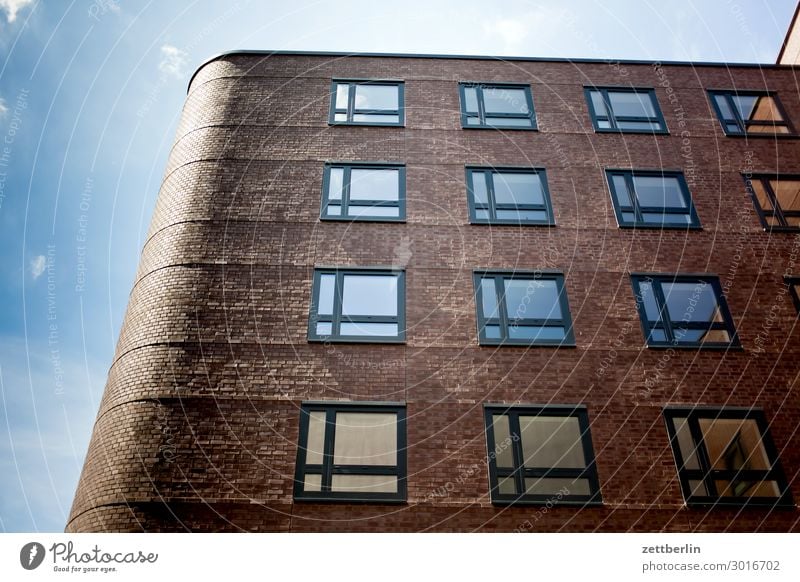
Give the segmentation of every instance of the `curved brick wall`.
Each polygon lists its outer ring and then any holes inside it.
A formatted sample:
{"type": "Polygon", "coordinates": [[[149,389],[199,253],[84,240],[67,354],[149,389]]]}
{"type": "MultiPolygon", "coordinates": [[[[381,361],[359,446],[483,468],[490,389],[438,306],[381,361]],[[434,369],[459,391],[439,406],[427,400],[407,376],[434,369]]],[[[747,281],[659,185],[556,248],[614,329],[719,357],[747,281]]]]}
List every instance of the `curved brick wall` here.
{"type": "Polygon", "coordinates": [[[795,239],[764,235],[738,173],[749,163],[756,170],[800,173],[800,142],[745,141],[721,136],[702,87],[738,86],[779,90],[791,118],[800,123],[793,70],[664,67],[683,108],[698,180],[690,187],[704,230],[691,233],[618,230],[601,168],[687,168],[675,111],[650,65],[627,65],[625,84],[655,88],[672,136],[595,135],[585,112],[584,84],[619,85],[614,68],[602,63],[586,64],[350,57],[229,55],[204,65],[192,82],[163,181],[67,529],[73,531],[512,531],[531,521],[539,531],[787,531],[799,528],[797,511],[694,511],[684,507],[661,413],[664,403],[763,407],[795,498],[799,499],[800,441],[800,387],[796,377],[800,346],[792,304],[781,304],[764,353],[755,358],[752,347],[774,305],[795,239]],[[460,479],[465,467],[482,464],[486,455],[482,411],[483,402],[552,402],[587,404],[605,506],[583,509],[491,506],[485,469],[460,479]],[[408,408],[408,505],[396,506],[292,503],[292,487],[300,401],[326,399],[405,401],[408,408]],[[733,268],[736,274],[727,296],[745,350],[731,353],[686,351],[676,353],[655,388],[645,384],[664,352],[644,349],[629,278],[629,271],[716,272],[724,281],[733,268]],[[305,338],[314,265],[389,265],[406,248],[408,343],[370,346],[309,344],[305,338]],[[482,267],[563,269],[576,332],[577,348],[496,349],[477,346],[471,270],[482,267]],[[387,160],[407,164],[408,221],[404,224],[320,223],[318,210],[324,160],[387,160]],[[467,224],[464,164],[545,166],[558,227],[554,228],[486,228],[467,224]],[[458,80],[531,82],[540,132],[470,132],[461,130],[455,85],[458,80]],[[404,78],[407,113],[406,128],[327,127],[330,78],[404,78]]]}

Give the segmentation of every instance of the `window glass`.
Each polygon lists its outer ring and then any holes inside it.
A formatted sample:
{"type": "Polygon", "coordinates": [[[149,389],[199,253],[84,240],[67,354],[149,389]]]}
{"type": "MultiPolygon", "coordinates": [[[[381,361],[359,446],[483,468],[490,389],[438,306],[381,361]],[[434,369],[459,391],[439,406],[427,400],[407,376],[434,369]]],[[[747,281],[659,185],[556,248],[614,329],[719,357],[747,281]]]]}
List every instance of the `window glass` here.
{"type": "Polygon", "coordinates": [[[656,113],[653,107],[650,93],[620,92],[609,91],[608,96],[615,116],[619,117],[623,116],[634,117],[654,117],[656,113]]]}
{"type": "Polygon", "coordinates": [[[399,194],[399,171],[395,169],[359,169],[355,168],[351,170],[350,185],[350,200],[398,200],[399,194]]]}
{"type": "Polygon", "coordinates": [[[718,321],[723,321],[719,311],[714,289],[709,285],[700,281],[696,283],[662,283],[662,287],[665,297],[670,318],[674,321],[701,321],[705,322],[718,321]]]}
{"type": "Polygon", "coordinates": [[[462,126],[469,127],[523,128],[535,129],[536,125],[529,86],[521,85],[491,84],[461,84],[462,92],[461,104],[462,126]]]}
{"type": "Polygon", "coordinates": [[[510,319],[537,319],[560,318],[560,306],[557,286],[555,280],[515,279],[505,279],[505,294],[507,314],[510,319]]]}
{"type": "Polygon", "coordinates": [[[508,204],[543,204],[544,200],[541,183],[538,174],[524,173],[496,173],[494,177],[495,198],[497,203],[508,204]]]}
{"type": "Polygon", "coordinates": [[[783,179],[781,180],[774,180],[770,181],[770,185],[777,198],[777,202],[783,211],[800,211],[800,180],[783,179]]]}
{"type": "Polygon", "coordinates": [[[579,424],[577,417],[543,417],[519,416],[525,467],[576,468],[585,467],[579,424]]]}
{"type": "Polygon", "coordinates": [[[677,207],[686,208],[687,205],[677,179],[673,177],[647,176],[634,176],[633,179],[635,192],[638,200],[641,206],[672,207],[677,207]]]}
{"type": "Polygon", "coordinates": [[[335,275],[327,274],[320,275],[319,288],[319,295],[318,314],[323,315],[333,315],[335,280],[335,275]]]}
{"type": "Polygon", "coordinates": [[[345,274],[343,284],[342,315],[354,315],[397,316],[397,278],[393,276],[359,275],[353,275],[345,274]]]}
{"type": "Polygon", "coordinates": [[[526,92],[522,89],[496,87],[484,89],[483,94],[485,109],[488,113],[511,113],[528,114],[529,112],[527,103],[526,92]]]}
{"type": "Polygon", "coordinates": [[[399,108],[398,89],[397,85],[377,85],[359,84],[355,86],[355,106],[356,110],[396,110],[399,108]]]}
{"type": "Polygon", "coordinates": [[[363,465],[394,465],[397,461],[397,438],[396,414],[388,413],[338,412],[336,416],[336,437],[334,443],[334,464],[363,465]]]}

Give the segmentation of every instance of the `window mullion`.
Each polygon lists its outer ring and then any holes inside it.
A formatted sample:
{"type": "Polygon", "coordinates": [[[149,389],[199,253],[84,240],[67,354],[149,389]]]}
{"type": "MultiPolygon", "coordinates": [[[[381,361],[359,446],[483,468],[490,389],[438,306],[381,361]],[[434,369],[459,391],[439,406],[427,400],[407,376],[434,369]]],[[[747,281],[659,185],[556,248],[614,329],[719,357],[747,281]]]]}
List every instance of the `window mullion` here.
{"type": "Polygon", "coordinates": [[[350,188],[351,173],[352,167],[348,165],[343,167],[342,186],[342,190],[341,194],[342,198],[342,205],[341,216],[349,216],[350,188]]]}
{"type": "Polygon", "coordinates": [[[774,191],[768,179],[761,179],[761,182],[770,201],[773,208],[773,216],[777,218],[781,226],[788,226],[785,216],[774,191]]]}
{"type": "Polygon", "coordinates": [[[663,326],[667,342],[672,343],[674,342],[674,335],[665,296],[662,288],[661,281],[653,281],[652,284],[653,292],[659,307],[659,316],[663,326]]]}
{"type": "Polygon", "coordinates": [[[479,120],[481,125],[485,125],[486,121],[485,120],[485,109],[483,99],[483,88],[479,85],[475,85],[477,103],[478,107],[478,112],[479,120]]]}
{"type": "Polygon", "coordinates": [[[514,478],[517,492],[517,496],[521,496],[525,494],[524,470],[524,458],[522,448],[522,438],[518,415],[517,413],[507,413],[509,421],[509,429],[512,442],[512,454],[514,466],[514,478]],[[518,438],[514,439],[515,435],[518,438]]]}
{"type": "Polygon", "coordinates": [[[607,89],[601,89],[600,91],[605,106],[607,111],[608,119],[611,129],[619,129],[617,125],[616,118],[607,89]]]}
{"type": "Polygon", "coordinates": [[[642,211],[635,188],[634,175],[632,172],[625,175],[625,182],[629,197],[632,203],[636,222],[644,222],[642,211]]]}
{"type": "Polygon", "coordinates": [[[497,215],[496,208],[497,206],[495,198],[494,181],[495,172],[487,171],[483,172],[487,193],[487,199],[489,215],[489,220],[497,220],[497,215]]]}
{"type": "Polygon", "coordinates": [[[500,322],[500,329],[501,339],[509,339],[509,324],[506,306],[506,301],[504,283],[505,278],[501,276],[494,277],[495,291],[497,298],[498,318],[500,322]]]}
{"type": "Polygon", "coordinates": [[[342,315],[343,289],[343,283],[344,273],[338,270],[335,274],[335,278],[334,301],[332,319],[332,336],[337,338],[340,334],[340,327],[342,315]]]}
{"type": "Polygon", "coordinates": [[[348,98],[347,121],[352,124],[355,108],[355,102],[356,84],[352,83],[348,83],[348,98]]]}
{"type": "Polygon", "coordinates": [[[326,421],[324,435],[324,443],[323,460],[321,486],[321,491],[328,494],[331,490],[333,466],[333,453],[335,441],[335,432],[336,412],[333,408],[326,411],[326,421]]]}
{"type": "MultiPolygon", "coordinates": [[[[703,436],[699,426],[698,418],[697,414],[690,414],[687,418],[692,438],[695,444],[695,457],[700,465],[703,473],[703,480],[708,495],[716,497],[718,496],[716,485],[711,475],[711,465],[703,436]]],[[[685,459],[683,459],[684,463],[685,466],[685,459]]]]}

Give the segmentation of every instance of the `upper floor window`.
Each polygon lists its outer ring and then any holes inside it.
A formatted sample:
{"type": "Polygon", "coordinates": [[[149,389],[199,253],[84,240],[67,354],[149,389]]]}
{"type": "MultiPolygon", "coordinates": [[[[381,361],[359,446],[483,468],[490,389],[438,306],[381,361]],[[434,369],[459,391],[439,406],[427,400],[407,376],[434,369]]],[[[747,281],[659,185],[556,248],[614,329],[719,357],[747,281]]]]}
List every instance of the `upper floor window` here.
{"type": "Polygon", "coordinates": [[[303,402],[301,409],[299,438],[295,477],[294,498],[317,501],[331,500],[348,501],[398,502],[406,499],[406,420],[405,407],[401,404],[367,403],[335,402],[303,402]]]}
{"type": "Polygon", "coordinates": [[[321,218],[325,220],[364,220],[401,221],[405,219],[405,167],[401,165],[356,163],[326,164],[324,173],[321,218]]]}
{"type": "Polygon", "coordinates": [[[713,106],[724,130],[727,135],[789,135],[794,133],[776,93],[761,91],[743,91],[715,90],[709,92],[713,106]]]}
{"type": "Polygon", "coordinates": [[[586,408],[582,406],[521,406],[485,405],[485,415],[492,503],[587,504],[601,502],[600,491],[586,408]]]}
{"type": "Polygon", "coordinates": [[[530,86],[525,85],[498,83],[460,83],[462,126],[468,128],[536,129],[536,122],[530,86]]]}
{"type": "Polygon", "coordinates": [[[679,172],[626,170],[606,170],[607,177],[619,227],[684,228],[699,228],[700,224],[683,174],[679,172]]]}
{"type": "Polygon", "coordinates": [[[731,347],[740,345],[730,313],[717,276],[708,275],[634,274],[632,278],[633,289],[636,297],[636,304],[648,346],[659,347],[731,347]]]}
{"type": "Polygon", "coordinates": [[[763,412],[759,410],[727,408],[715,409],[670,407],[663,410],[684,496],[688,505],[740,506],[745,505],[792,506],[792,498],[778,459],[763,412]]]}
{"type": "Polygon", "coordinates": [[[400,126],[404,125],[404,83],[396,81],[338,80],[334,80],[332,84],[332,93],[329,123],[334,124],[357,125],[385,125],[400,126]]]}
{"type": "Polygon", "coordinates": [[[545,169],[515,168],[506,168],[502,169],[467,167],[467,184],[470,218],[471,223],[494,224],[528,224],[553,225],[554,221],[547,185],[545,169]]]}
{"type": "Polygon", "coordinates": [[[537,271],[475,271],[474,276],[476,295],[477,317],[480,344],[489,345],[509,344],[526,345],[575,345],[571,319],[562,273],[537,271]]]}
{"type": "Polygon", "coordinates": [[[310,341],[388,342],[398,343],[405,341],[405,305],[404,272],[400,270],[382,269],[329,269],[321,268],[314,271],[311,311],[309,320],[308,337],[310,341]]]}
{"type": "Polygon", "coordinates": [[[800,230],[800,176],[789,176],[747,175],[745,179],[747,187],[764,228],[770,230],[800,230]]]}
{"type": "Polygon", "coordinates": [[[666,124],[659,106],[654,89],[642,89],[623,87],[586,87],[585,93],[594,129],[599,132],[662,133],[667,133],[666,124]]]}
{"type": "Polygon", "coordinates": [[[792,297],[795,306],[800,314],[800,277],[785,277],[785,283],[787,286],[792,297]]]}

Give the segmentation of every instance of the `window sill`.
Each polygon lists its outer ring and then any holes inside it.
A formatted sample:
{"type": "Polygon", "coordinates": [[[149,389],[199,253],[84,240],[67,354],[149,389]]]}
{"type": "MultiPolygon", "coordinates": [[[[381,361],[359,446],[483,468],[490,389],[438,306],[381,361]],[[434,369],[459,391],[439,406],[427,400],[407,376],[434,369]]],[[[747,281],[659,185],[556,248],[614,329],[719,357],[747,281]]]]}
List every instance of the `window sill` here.
{"type": "Polygon", "coordinates": [[[387,123],[365,122],[333,122],[329,121],[328,124],[330,126],[352,126],[375,127],[405,127],[405,123],[387,123]]]}
{"type": "Polygon", "coordinates": [[[489,130],[516,131],[530,131],[539,132],[537,127],[509,126],[499,126],[477,125],[462,125],[462,129],[489,130]]]}
{"type": "Polygon", "coordinates": [[[479,346],[492,347],[529,347],[558,348],[576,348],[577,346],[575,342],[563,342],[551,341],[547,342],[543,341],[531,342],[508,340],[497,340],[479,339],[479,346]]]}
{"type": "Polygon", "coordinates": [[[670,135],[669,130],[639,130],[629,129],[621,130],[623,129],[603,128],[594,128],[594,133],[617,134],[628,134],[651,135],[670,135]]]}
{"type": "Polygon", "coordinates": [[[352,338],[330,337],[308,337],[307,340],[310,343],[331,343],[354,344],[405,344],[406,342],[405,338],[381,337],[356,337],[352,338]]]}
{"type": "Polygon", "coordinates": [[[356,222],[372,222],[395,223],[406,223],[406,217],[397,218],[395,217],[350,217],[320,216],[320,221],[327,222],[347,222],[351,223],[356,222]]]}
{"type": "Polygon", "coordinates": [[[335,503],[358,504],[397,505],[407,504],[407,498],[365,498],[356,496],[342,497],[306,496],[293,496],[293,502],[298,503],[335,503]]]}

